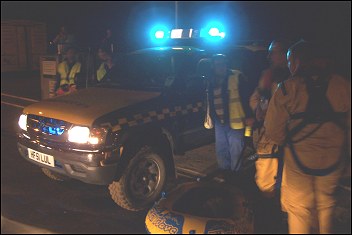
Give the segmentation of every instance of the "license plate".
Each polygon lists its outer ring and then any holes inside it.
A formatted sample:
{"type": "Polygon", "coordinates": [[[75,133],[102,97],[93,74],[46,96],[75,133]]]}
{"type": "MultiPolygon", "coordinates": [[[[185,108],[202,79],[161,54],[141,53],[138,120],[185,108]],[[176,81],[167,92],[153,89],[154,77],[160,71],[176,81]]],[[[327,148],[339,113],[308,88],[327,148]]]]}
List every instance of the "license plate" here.
{"type": "Polygon", "coordinates": [[[40,163],[53,167],[55,167],[54,161],[54,157],[53,156],[42,153],[29,148],[28,149],[28,154],[29,158],[40,163]]]}

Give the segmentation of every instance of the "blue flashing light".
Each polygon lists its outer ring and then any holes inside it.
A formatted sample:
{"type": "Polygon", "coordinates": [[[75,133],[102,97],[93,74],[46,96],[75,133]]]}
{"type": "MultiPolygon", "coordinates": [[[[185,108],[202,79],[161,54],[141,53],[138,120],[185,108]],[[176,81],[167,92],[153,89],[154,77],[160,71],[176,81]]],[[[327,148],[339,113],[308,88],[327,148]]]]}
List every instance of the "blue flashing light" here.
{"type": "Polygon", "coordinates": [[[153,27],[150,32],[150,37],[152,41],[159,44],[165,42],[169,37],[169,31],[168,27],[161,25],[157,25],[153,27]]]}
{"type": "Polygon", "coordinates": [[[224,26],[221,24],[217,22],[211,22],[205,27],[201,30],[200,37],[206,38],[210,40],[213,40],[222,39],[225,37],[224,26]]]}
{"type": "Polygon", "coordinates": [[[155,32],[155,38],[160,39],[164,38],[165,34],[165,32],[163,31],[159,31],[155,32]]]}
{"type": "Polygon", "coordinates": [[[48,132],[50,133],[48,134],[55,135],[59,135],[63,134],[64,130],[64,129],[52,127],[48,127],[47,133],[48,132]]]}
{"type": "Polygon", "coordinates": [[[59,135],[63,134],[64,130],[65,129],[56,128],[56,130],[58,134],[59,135]]]}
{"type": "Polygon", "coordinates": [[[211,28],[208,33],[210,36],[219,36],[220,33],[218,28],[211,28]]]}

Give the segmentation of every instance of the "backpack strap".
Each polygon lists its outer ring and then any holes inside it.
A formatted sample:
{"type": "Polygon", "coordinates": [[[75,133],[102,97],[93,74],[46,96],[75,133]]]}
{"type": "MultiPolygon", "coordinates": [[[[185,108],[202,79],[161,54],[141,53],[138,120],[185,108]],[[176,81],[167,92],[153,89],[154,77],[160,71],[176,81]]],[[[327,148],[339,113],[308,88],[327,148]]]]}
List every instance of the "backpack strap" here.
{"type": "Polygon", "coordinates": [[[343,118],[347,113],[333,112],[332,106],[327,99],[326,94],[329,82],[328,78],[320,78],[323,79],[327,79],[321,81],[321,84],[315,84],[307,78],[305,78],[308,93],[309,97],[307,108],[305,112],[298,113],[291,115],[291,119],[303,119],[300,123],[292,129],[290,131],[287,129],[286,143],[291,151],[293,158],[295,162],[302,172],[309,175],[318,176],[325,176],[331,173],[337,169],[343,161],[343,153],[340,157],[333,165],[324,169],[312,169],[305,166],[300,160],[293,145],[293,144],[301,141],[307,138],[317,131],[324,123],[329,122],[333,122],[335,123],[344,130],[346,129],[340,121],[342,116],[343,118]],[[310,124],[318,124],[316,128],[315,128],[307,134],[298,140],[293,141],[292,138],[304,128],[310,124]],[[318,107],[314,106],[321,100],[320,106],[318,107]],[[315,92],[317,94],[311,94],[315,92]]]}
{"type": "Polygon", "coordinates": [[[326,96],[327,91],[329,83],[329,77],[322,77],[318,82],[314,82],[312,79],[305,77],[304,79],[307,87],[307,91],[309,96],[306,111],[290,115],[290,120],[302,119],[302,122],[288,132],[288,135],[291,139],[306,126],[309,124],[319,124],[315,129],[305,136],[298,141],[294,141],[297,142],[303,140],[311,135],[321,127],[323,123],[329,122],[333,122],[343,130],[347,128],[342,119],[346,117],[347,113],[343,112],[334,112],[332,107],[326,96]]]}
{"type": "Polygon", "coordinates": [[[294,160],[297,165],[300,169],[300,170],[306,174],[316,176],[325,176],[333,172],[341,165],[343,158],[343,154],[341,154],[340,158],[331,166],[324,169],[312,169],[305,166],[303,164],[299,159],[292,142],[288,140],[287,144],[292,154],[294,160]]]}

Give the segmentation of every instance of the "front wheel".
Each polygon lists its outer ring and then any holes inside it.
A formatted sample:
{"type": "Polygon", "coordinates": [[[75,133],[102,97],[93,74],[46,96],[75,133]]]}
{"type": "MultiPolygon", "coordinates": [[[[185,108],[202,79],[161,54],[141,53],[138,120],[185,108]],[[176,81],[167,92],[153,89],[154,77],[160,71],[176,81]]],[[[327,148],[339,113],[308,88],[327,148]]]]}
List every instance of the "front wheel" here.
{"type": "Polygon", "coordinates": [[[119,181],[115,181],[109,185],[109,190],[112,198],[116,204],[125,209],[133,211],[143,210],[149,206],[159,198],[160,194],[166,183],[166,167],[164,159],[155,151],[150,146],[145,146],[139,150],[132,159],[119,181]]]}

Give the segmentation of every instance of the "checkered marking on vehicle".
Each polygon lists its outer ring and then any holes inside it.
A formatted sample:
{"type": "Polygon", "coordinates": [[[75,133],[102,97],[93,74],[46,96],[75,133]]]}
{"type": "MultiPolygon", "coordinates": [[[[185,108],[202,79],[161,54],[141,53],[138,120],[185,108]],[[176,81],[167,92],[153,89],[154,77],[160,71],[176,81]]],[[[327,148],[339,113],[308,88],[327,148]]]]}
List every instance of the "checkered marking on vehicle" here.
{"type": "Polygon", "coordinates": [[[185,106],[177,106],[170,108],[163,108],[159,110],[155,111],[151,111],[134,115],[132,117],[128,118],[122,118],[118,119],[118,121],[116,125],[114,125],[112,131],[118,131],[128,127],[132,127],[138,125],[149,123],[155,121],[159,121],[178,116],[179,115],[186,115],[190,113],[200,112],[202,105],[203,107],[202,102],[200,102],[193,104],[189,104],[185,106]]]}

